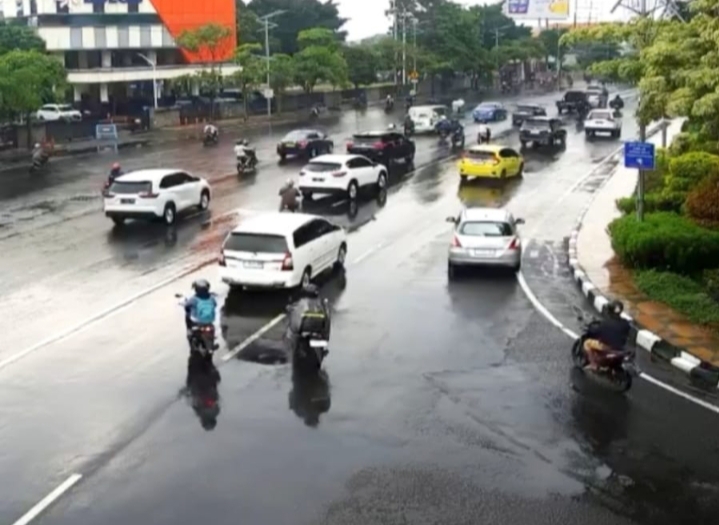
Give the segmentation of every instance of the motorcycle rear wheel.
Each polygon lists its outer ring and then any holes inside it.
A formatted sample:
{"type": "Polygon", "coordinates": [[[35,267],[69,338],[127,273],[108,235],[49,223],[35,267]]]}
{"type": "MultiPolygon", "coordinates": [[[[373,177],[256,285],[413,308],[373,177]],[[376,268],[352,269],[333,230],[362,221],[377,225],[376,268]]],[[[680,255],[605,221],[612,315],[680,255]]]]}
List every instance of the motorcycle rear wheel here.
{"type": "Polygon", "coordinates": [[[612,374],[611,378],[613,383],[617,388],[620,393],[627,392],[631,388],[633,380],[631,374],[622,368],[621,368],[612,374]]]}

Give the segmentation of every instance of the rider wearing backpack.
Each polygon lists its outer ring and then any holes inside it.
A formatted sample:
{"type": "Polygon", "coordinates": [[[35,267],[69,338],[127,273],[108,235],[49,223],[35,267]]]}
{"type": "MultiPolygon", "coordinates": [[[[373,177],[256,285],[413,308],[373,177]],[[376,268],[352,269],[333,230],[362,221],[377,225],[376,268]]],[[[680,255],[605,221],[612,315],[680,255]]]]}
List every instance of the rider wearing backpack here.
{"type": "Polygon", "coordinates": [[[193,326],[198,325],[213,325],[216,317],[217,303],[215,296],[210,293],[210,283],[204,279],[199,279],[192,284],[195,295],[187,299],[184,306],[186,314],[185,319],[188,337],[190,337],[193,326]]]}

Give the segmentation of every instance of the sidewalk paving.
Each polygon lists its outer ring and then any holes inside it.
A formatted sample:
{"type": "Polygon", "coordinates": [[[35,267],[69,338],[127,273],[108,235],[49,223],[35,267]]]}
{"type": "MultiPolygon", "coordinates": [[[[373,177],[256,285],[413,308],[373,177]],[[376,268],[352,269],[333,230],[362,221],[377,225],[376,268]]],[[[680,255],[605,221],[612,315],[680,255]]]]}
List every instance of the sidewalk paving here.
{"type": "MultiPolygon", "coordinates": [[[[615,203],[618,198],[629,196],[635,191],[638,177],[637,171],[620,166],[597,194],[579,222],[570,240],[570,262],[584,293],[593,303],[598,311],[606,302],[607,298],[616,298],[623,301],[627,312],[637,324],[637,344],[671,361],[673,365],[692,375],[697,375],[695,369],[710,369],[712,364],[719,366],[719,335],[708,328],[691,323],[687,318],[665,305],[647,298],[634,284],[630,271],[623,267],[613,252],[607,227],[610,222],[621,215],[615,203]]],[[[675,120],[668,128],[668,142],[679,132],[681,123],[675,120]]],[[[649,141],[660,147],[662,138],[658,135],[649,141]]],[[[712,371],[712,380],[716,383],[719,379],[719,371],[712,371]]]]}

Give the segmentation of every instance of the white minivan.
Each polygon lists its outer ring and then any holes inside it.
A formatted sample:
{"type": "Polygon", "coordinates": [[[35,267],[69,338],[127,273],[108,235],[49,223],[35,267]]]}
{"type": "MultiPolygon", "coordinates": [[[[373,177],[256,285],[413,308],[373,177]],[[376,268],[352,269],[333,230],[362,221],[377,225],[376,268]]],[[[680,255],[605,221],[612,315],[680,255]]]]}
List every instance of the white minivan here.
{"type": "Polygon", "coordinates": [[[276,212],[247,219],[225,238],[219,263],[221,280],[231,287],[264,288],[290,288],[308,285],[313,278],[326,270],[343,267],[347,253],[346,234],[344,229],[319,216],[298,213],[276,212]]]}
{"type": "Polygon", "coordinates": [[[428,105],[426,106],[416,106],[410,108],[408,114],[415,126],[415,133],[433,133],[435,130],[435,126],[441,117],[448,115],[448,107],[441,105],[428,105]]]}

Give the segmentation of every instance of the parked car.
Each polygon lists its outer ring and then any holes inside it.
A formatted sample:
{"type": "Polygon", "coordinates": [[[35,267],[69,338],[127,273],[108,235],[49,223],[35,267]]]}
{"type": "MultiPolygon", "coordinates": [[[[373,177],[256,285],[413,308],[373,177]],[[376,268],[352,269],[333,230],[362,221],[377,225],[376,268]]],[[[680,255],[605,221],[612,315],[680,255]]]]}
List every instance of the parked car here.
{"type": "Polygon", "coordinates": [[[481,123],[494,122],[504,120],[506,120],[508,116],[508,112],[502,103],[496,102],[482,102],[473,111],[472,115],[475,123],[481,123]]]}
{"type": "Polygon", "coordinates": [[[358,133],[354,134],[351,141],[347,143],[347,153],[352,154],[362,155],[374,161],[389,167],[396,161],[401,161],[407,164],[411,164],[414,160],[416,147],[414,142],[402,133],[392,130],[386,130],[382,131],[373,131],[358,133]]]}
{"type": "Polygon", "coordinates": [[[409,109],[408,115],[413,122],[415,127],[414,133],[435,133],[435,126],[442,116],[448,116],[449,112],[447,107],[443,105],[427,105],[425,106],[414,106],[409,109]]]}
{"type": "Polygon", "coordinates": [[[591,111],[584,122],[584,129],[586,138],[591,138],[595,136],[599,133],[607,133],[613,138],[618,138],[621,136],[622,124],[622,120],[613,110],[607,109],[596,109],[591,111]]]}
{"type": "Polygon", "coordinates": [[[513,215],[505,209],[485,208],[464,208],[457,217],[448,217],[447,221],[455,225],[448,255],[448,277],[451,281],[456,278],[460,268],[485,266],[504,267],[510,268],[515,271],[519,271],[521,265],[522,247],[520,236],[516,226],[525,222],[521,219],[515,219],[513,215]]]}
{"type": "Polygon", "coordinates": [[[487,178],[497,178],[501,179],[521,176],[524,168],[524,160],[520,154],[512,148],[496,145],[483,144],[472,146],[465,152],[458,164],[460,175],[463,181],[470,177],[487,178]]]}
{"type": "Polygon", "coordinates": [[[519,126],[528,118],[539,116],[548,116],[545,108],[538,105],[528,104],[526,105],[518,105],[512,116],[512,122],[513,126],[519,126]]]}
{"type": "Polygon", "coordinates": [[[308,158],[312,158],[322,154],[331,153],[334,147],[333,141],[324,133],[320,131],[311,129],[294,130],[288,134],[277,144],[277,152],[281,160],[285,160],[289,156],[294,156],[308,158]]]}
{"type": "Polygon", "coordinates": [[[179,214],[191,209],[205,210],[209,207],[211,196],[210,184],[204,179],[193,176],[183,170],[173,169],[148,169],[128,173],[117,177],[104,194],[103,208],[105,215],[117,225],[121,225],[128,219],[161,219],[168,225],[174,224],[179,214]]]}
{"type": "Polygon", "coordinates": [[[374,186],[379,190],[386,188],[388,180],[388,170],[386,166],[375,162],[361,155],[324,155],[311,160],[300,172],[298,187],[304,198],[310,198],[315,194],[344,194],[351,200],[356,199],[360,189],[370,186],[374,186]]]}
{"type": "Polygon", "coordinates": [[[268,288],[292,288],[309,284],[312,279],[329,269],[344,266],[347,250],[346,232],[342,228],[319,216],[299,213],[285,213],[277,212],[254,217],[244,221],[229,234],[224,241],[219,263],[221,280],[231,287],[268,288]]]}
{"type": "Polygon", "coordinates": [[[562,99],[556,102],[559,114],[568,113],[586,113],[590,108],[587,92],[571,90],[565,93],[562,99]]]}
{"type": "Polygon", "coordinates": [[[53,121],[65,121],[69,122],[74,121],[82,121],[82,116],[81,112],[75,109],[71,105],[63,104],[45,104],[37,111],[36,116],[37,120],[50,122],[53,121]]]}
{"type": "Polygon", "coordinates": [[[550,146],[559,145],[563,147],[566,145],[567,132],[564,128],[561,119],[548,117],[534,117],[524,121],[520,130],[520,143],[524,149],[528,144],[550,146]]]}

